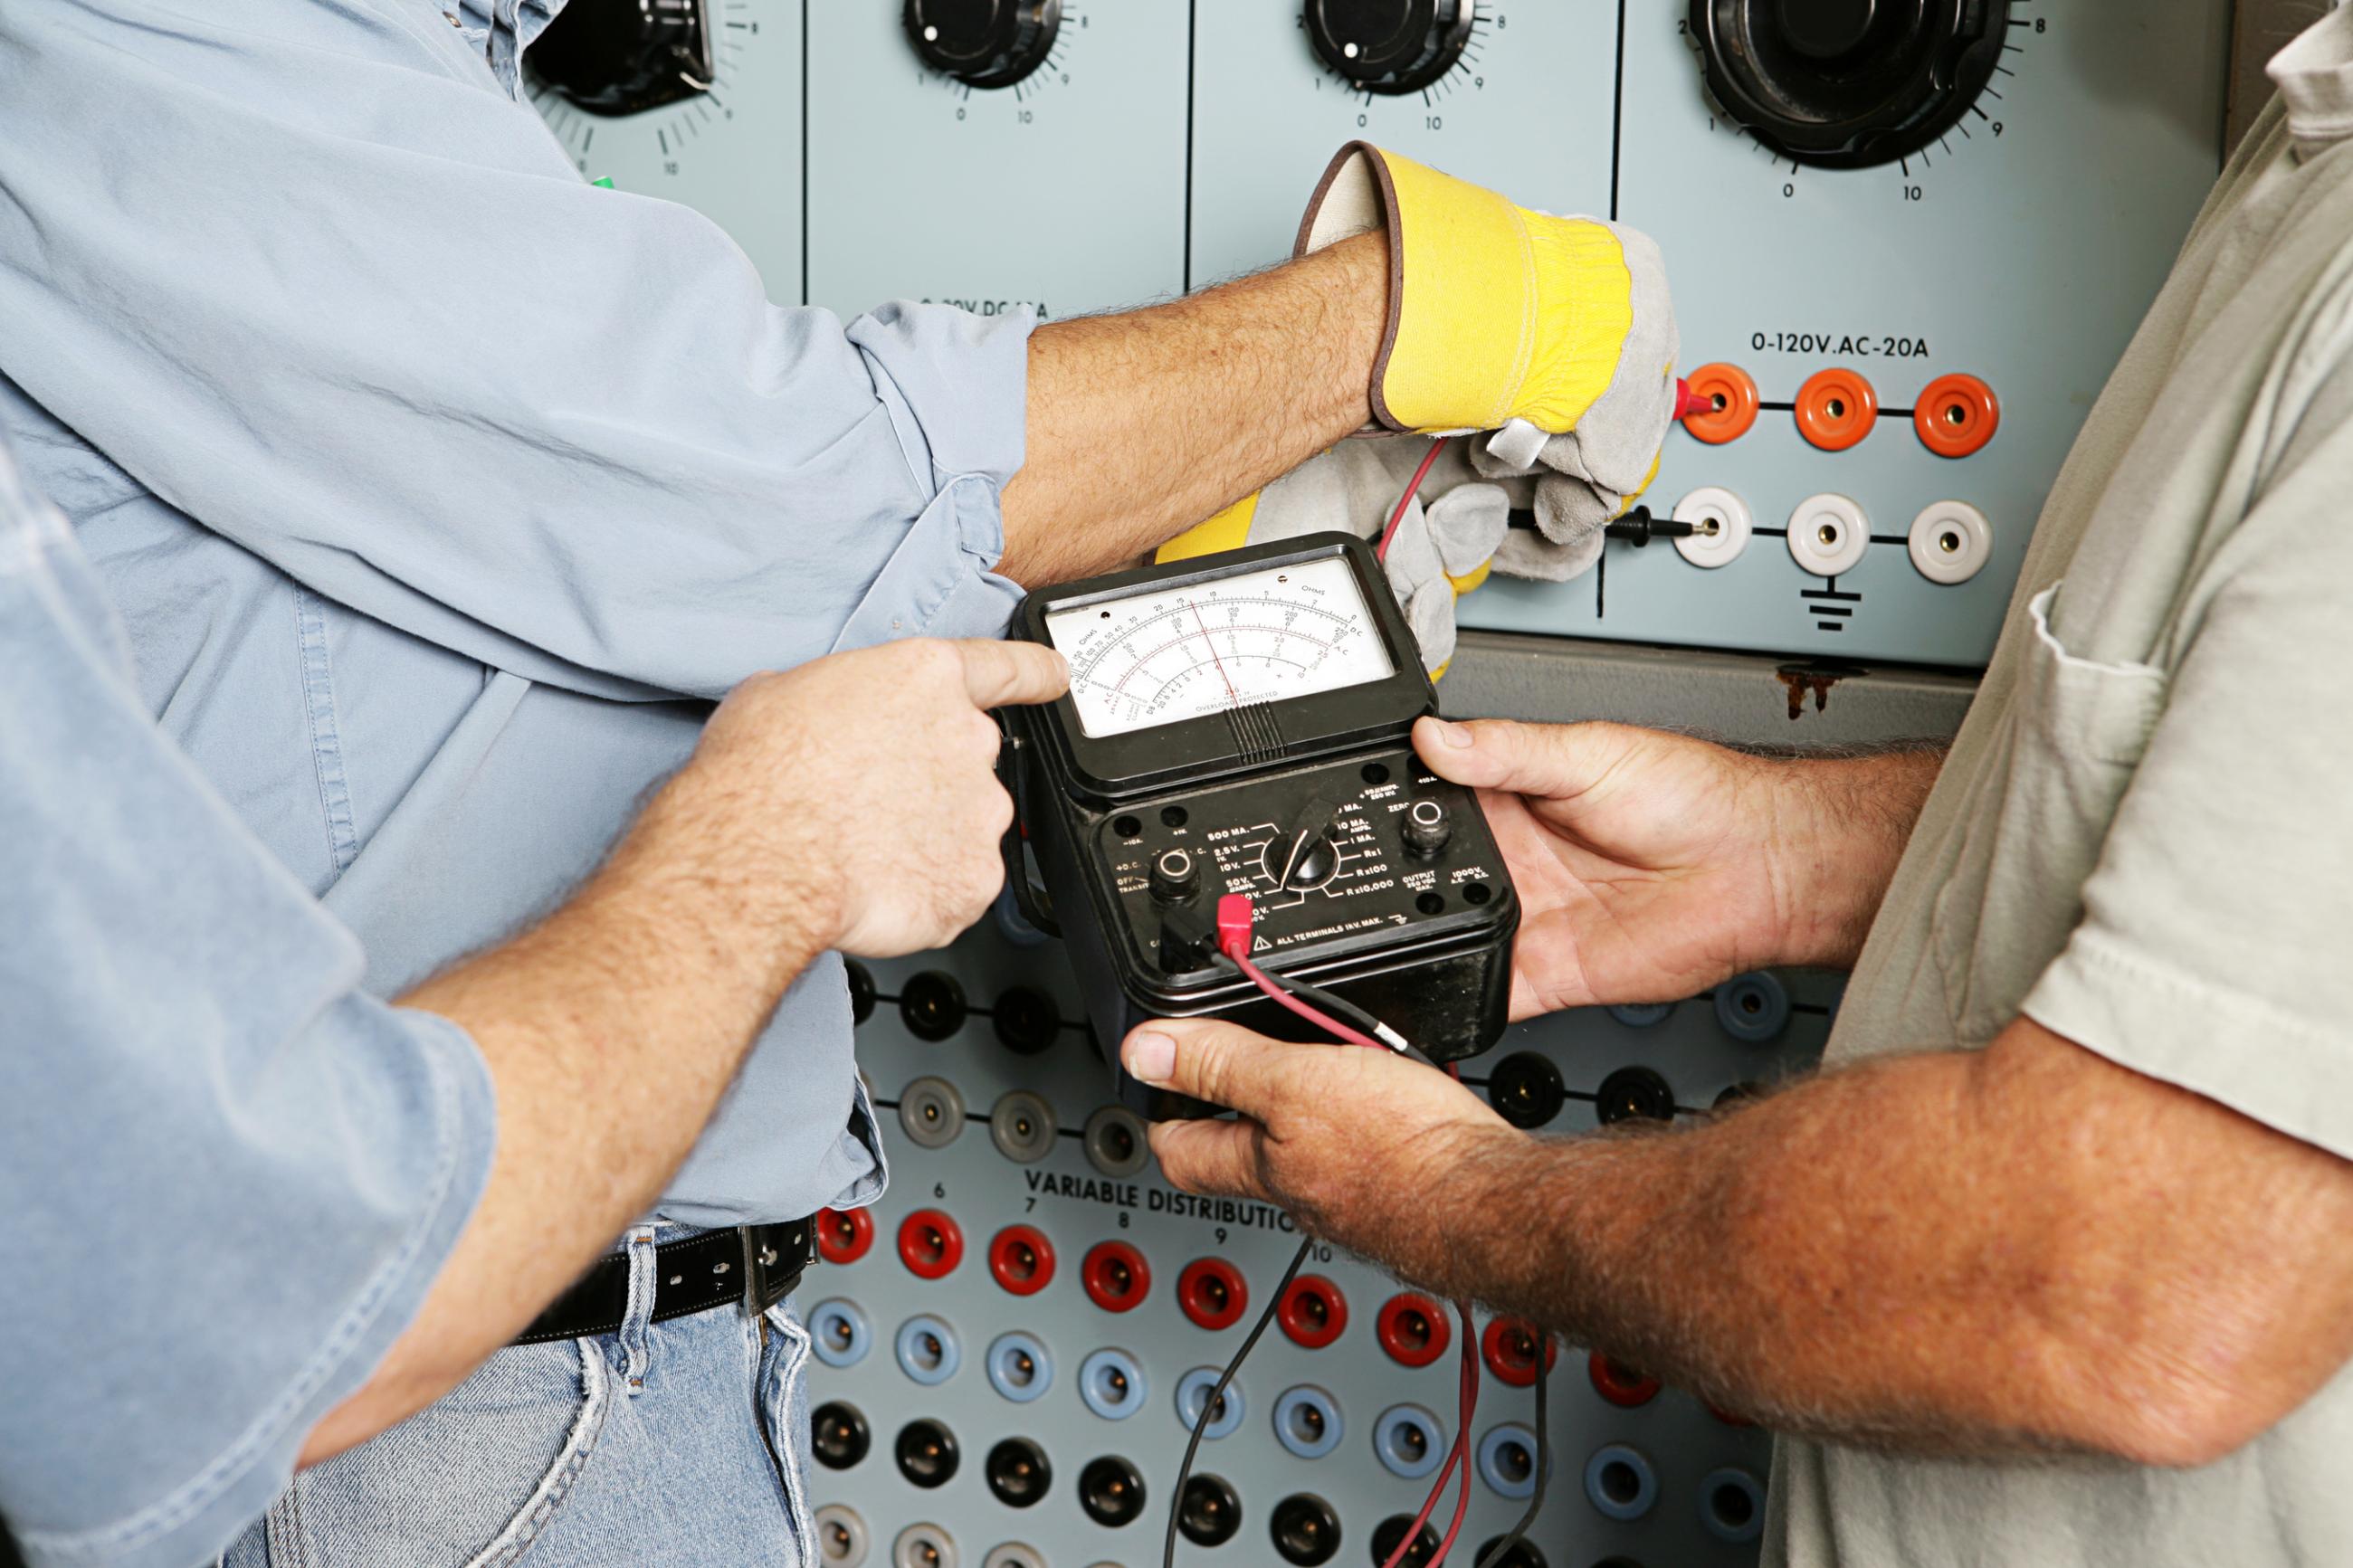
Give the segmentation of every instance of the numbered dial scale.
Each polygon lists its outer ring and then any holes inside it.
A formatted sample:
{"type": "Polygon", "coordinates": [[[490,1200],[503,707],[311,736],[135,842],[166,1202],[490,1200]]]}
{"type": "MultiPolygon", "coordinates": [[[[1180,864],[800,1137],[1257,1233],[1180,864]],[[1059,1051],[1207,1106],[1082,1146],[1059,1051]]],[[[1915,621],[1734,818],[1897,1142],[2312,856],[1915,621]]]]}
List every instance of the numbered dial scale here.
{"type": "MultiPolygon", "coordinates": [[[[1517,906],[1508,875],[1472,793],[1431,775],[1410,749],[1410,727],[1437,705],[1410,634],[1365,542],[1335,532],[1132,571],[1032,593],[1018,615],[1016,634],[1056,647],[1071,662],[1071,690],[1051,706],[1008,711],[1021,829],[1044,877],[1043,900],[1018,862],[1014,884],[1028,910],[1068,938],[1095,1029],[1108,1046],[1147,1017],[1222,1015],[1281,1038],[1322,1037],[1216,956],[1213,912],[1221,895],[1246,892],[1255,903],[1254,959],[1262,968],[1330,989],[1373,1014],[1440,1063],[1486,1049],[1503,1032],[1517,906]]],[[[1183,1115],[1207,1109],[1132,1085],[1120,1075],[1121,1096],[1149,1115],[1183,1115]]]]}

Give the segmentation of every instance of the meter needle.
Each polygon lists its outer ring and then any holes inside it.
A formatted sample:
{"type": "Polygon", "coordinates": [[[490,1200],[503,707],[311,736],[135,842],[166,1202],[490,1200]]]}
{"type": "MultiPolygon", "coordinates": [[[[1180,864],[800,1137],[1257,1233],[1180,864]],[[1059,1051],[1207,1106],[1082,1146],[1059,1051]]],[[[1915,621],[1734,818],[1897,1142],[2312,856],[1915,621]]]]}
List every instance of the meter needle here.
{"type": "Polygon", "coordinates": [[[1223,668],[1221,660],[1196,601],[1187,605],[1192,609],[1205,643],[1211,653],[1213,660],[1228,692],[1229,707],[1238,708],[1242,704],[1230,679],[1223,668]]]}

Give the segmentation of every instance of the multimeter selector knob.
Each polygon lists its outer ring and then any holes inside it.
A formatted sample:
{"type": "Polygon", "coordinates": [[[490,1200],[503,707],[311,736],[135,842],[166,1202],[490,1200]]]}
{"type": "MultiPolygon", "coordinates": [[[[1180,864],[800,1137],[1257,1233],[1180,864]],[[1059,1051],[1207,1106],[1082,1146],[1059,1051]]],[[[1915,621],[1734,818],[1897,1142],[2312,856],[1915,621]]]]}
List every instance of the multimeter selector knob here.
{"type": "Polygon", "coordinates": [[[1414,803],[1409,809],[1403,829],[1403,837],[1409,852],[1420,858],[1435,858],[1445,847],[1452,836],[1452,825],[1442,807],[1435,800],[1422,800],[1414,803]]]}
{"type": "Polygon", "coordinates": [[[571,0],[538,37],[527,57],[532,73],[567,100],[585,110],[606,115],[630,114],[707,92],[712,82],[712,30],[706,0],[665,0],[657,5],[639,0],[571,0]]]}
{"type": "Polygon", "coordinates": [[[2010,0],[1690,0],[1690,28],[1700,48],[1709,89],[1731,119],[1779,153],[1799,162],[1835,169],[1892,163],[1936,141],[1957,123],[1988,85],[2006,46],[2010,0]]]}
{"type": "Polygon", "coordinates": [[[1310,802],[1286,832],[1268,841],[1261,857],[1263,871],[1279,889],[1297,891],[1315,889],[1329,882],[1339,869],[1339,851],[1331,831],[1335,816],[1335,807],[1319,797],[1310,802]]]}
{"type": "Polygon", "coordinates": [[[905,0],[902,20],[912,46],[925,64],[975,88],[1007,88],[1025,79],[1045,62],[1054,45],[1061,18],[1061,0],[905,0]]]}
{"type": "Polygon", "coordinates": [[[1173,847],[1163,851],[1154,858],[1148,874],[1153,897],[1163,902],[1173,903],[1191,900],[1198,892],[1199,881],[1198,860],[1188,849],[1173,847]]]}
{"type": "Polygon", "coordinates": [[[1353,85],[1374,93],[1407,95],[1440,80],[1461,58],[1475,20],[1472,0],[1306,0],[1303,21],[1313,47],[1324,63],[1353,85]]]}
{"type": "Polygon", "coordinates": [[[1268,846],[1266,869],[1281,888],[1289,890],[1308,890],[1322,887],[1337,872],[1338,848],[1327,833],[1317,831],[1291,839],[1278,839],[1268,846]]]}

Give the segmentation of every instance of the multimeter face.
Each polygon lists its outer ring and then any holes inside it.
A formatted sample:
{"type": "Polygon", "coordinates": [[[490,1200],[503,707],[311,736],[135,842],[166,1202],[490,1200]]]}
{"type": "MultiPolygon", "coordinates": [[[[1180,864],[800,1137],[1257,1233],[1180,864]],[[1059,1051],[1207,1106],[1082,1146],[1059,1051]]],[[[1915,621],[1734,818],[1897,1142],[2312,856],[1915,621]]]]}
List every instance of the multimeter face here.
{"type": "Polygon", "coordinates": [[[1240,573],[1181,587],[1151,586],[1122,598],[1050,611],[1043,618],[1048,637],[1071,664],[1071,696],[1083,733],[1093,738],[1126,733],[1254,703],[1271,703],[1386,679],[1396,672],[1347,561],[1335,555],[1240,573]]]}

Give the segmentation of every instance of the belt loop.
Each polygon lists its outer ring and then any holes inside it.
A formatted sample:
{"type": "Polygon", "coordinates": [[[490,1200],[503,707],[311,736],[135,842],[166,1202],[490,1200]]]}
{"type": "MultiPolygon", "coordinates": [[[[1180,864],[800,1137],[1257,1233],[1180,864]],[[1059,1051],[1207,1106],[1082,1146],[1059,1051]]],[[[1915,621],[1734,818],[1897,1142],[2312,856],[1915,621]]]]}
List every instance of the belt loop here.
{"type": "Polygon", "coordinates": [[[650,1324],[658,1296],[655,1226],[642,1226],[630,1228],[627,1237],[629,1274],[625,1316],[617,1334],[624,1353],[623,1382],[630,1398],[641,1393],[650,1363],[650,1324]]]}

